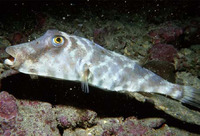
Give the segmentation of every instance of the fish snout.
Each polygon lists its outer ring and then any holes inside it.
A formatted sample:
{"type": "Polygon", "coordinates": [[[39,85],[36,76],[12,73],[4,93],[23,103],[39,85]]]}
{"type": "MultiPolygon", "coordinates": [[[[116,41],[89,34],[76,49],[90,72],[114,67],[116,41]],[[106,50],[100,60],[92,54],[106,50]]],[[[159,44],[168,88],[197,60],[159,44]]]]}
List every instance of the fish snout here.
{"type": "Polygon", "coordinates": [[[12,68],[16,68],[25,61],[25,56],[27,55],[25,55],[28,50],[25,52],[25,51],[24,47],[28,48],[26,46],[26,44],[18,44],[20,45],[11,46],[7,47],[5,51],[10,55],[10,57],[4,60],[4,64],[11,66],[12,68]]]}

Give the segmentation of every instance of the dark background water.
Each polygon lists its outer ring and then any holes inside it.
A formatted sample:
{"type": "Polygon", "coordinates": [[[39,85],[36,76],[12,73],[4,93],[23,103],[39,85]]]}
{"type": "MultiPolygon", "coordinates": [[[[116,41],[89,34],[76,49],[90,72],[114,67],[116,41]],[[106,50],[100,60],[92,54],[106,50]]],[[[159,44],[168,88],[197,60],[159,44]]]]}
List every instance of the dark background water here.
{"type": "Polygon", "coordinates": [[[64,0],[52,0],[48,1],[44,0],[39,1],[23,0],[25,1],[18,0],[14,1],[10,0],[6,1],[1,1],[1,6],[0,10],[1,12],[0,17],[0,21],[6,24],[7,23],[11,24],[13,19],[13,21],[19,20],[24,21],[28,19],[34,18],[37,13],[43,12],[47,12],[53,16],[59,18],[67,13],[71,16],[67,19],[72,19],[80,17],[91,18],[91,17],[100,16],[104,14],[105,18],[109,18],[118,19],[119,15],[122,13],[128,17],[131,14],[138,14],[141,16],[145,16],[150,23],[160,23],[165,21],[181,19],[187,19],[193,17],[198,17],[200,14],[199,0],[176,0],[178,1],[170,0],[154,0],[156,1],[148,0],[64,0]],[[111,17],[109,13],[114,10],[118,12],[111,17]],[[87,15],[82,11],[87,12],[93,12],[87,15]]]}

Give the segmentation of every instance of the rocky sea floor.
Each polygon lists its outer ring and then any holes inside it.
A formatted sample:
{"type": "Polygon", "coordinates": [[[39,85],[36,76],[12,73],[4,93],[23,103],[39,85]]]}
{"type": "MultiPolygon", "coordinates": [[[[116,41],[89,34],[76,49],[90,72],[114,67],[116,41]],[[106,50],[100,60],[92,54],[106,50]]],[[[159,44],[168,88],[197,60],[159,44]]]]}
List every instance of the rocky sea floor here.
{"type": "Polygon", "coordinates": [[[2,3],[12,11],[4,9],[0,18],[0,69],[1,73],[0,78],[0,135],[8,136],[12,135],[27,136],[25,135],[47,136],[109,136],[113,135],[122,136],[148,135],[169,136],[190,136],[200,135],[200,110],[194,107],[183,105],[179,102],[170,98],[156,94],[146,94],[122,92],[123,93],[109,92],[92,87],[90,87],[90,93],[86,94],[81,91],[80,83],[63,81],[41,77],[35,77],[23,74],[17,74],[9,76],[11,72],[9,67],[4,65],[3,61],[10,56],[5,52],[5,48],[9,46],[33,40],[41,36],[49,29],[57,29],[64,32],[87,38],[97,43],[107,49],[117,52],[137,61],[141,65],[156,73],[171,82],[179,84],[192,86],[196,88],[200,88],[200,18],[197,14],[199,9],[198,4],[193,1],[188,1],[172,4],[170,8],[165,7],[168,3],[158,1],[146,4],[140,3],[133,5],[133,2],[127,1],[118,2],[114,1],[94,3],[86,1],[82,2],[77,1],[73,3],[63,2],[58,3],[52,2],[43,2],[39,7],[30,2],[18,2],[2,3]],[[180,9],[180,5],[186,8],[180,9]],[[194,11],[190,11],[192,7],[194,11]]]}

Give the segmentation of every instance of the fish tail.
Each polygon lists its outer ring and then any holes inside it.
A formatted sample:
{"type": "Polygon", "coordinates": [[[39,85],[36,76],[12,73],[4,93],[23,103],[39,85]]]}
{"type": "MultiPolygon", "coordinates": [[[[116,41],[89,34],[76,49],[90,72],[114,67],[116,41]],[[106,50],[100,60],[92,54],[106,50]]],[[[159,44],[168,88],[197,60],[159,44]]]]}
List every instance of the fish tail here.
{"type": "Polygon", "coordinates": [[[188,104],[192,106],[196,107],[200,109],[200,89],[196,89],[192,87],[188,86],[183,86],[183,97],[179,100],[183,103],[188,104]]]}

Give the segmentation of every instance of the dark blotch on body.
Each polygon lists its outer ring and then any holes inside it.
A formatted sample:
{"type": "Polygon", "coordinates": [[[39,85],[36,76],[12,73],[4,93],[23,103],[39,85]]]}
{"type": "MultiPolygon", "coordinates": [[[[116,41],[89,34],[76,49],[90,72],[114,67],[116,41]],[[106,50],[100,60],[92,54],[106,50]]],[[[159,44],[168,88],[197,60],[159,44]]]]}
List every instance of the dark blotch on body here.
{"type": "Polygon", "coordinates": [[[79,38],[80,42],[84,44],[86,48],[86,50],[90,52],[92,49],[84,39],[80,38],[80,40],[79,38]]]}
{"type": "Polygon", "coordinates": [[[77,41],[77,40],[72,37],[69,38],[71,42],[71,46],[69,50],[70,51],[71,51],[78,48],[77,41]]]}
{"type": "Polygon", "coordinates": [[[103,82],[102,78],[98,83],[98,86],[102,86],[103,82]]]}

